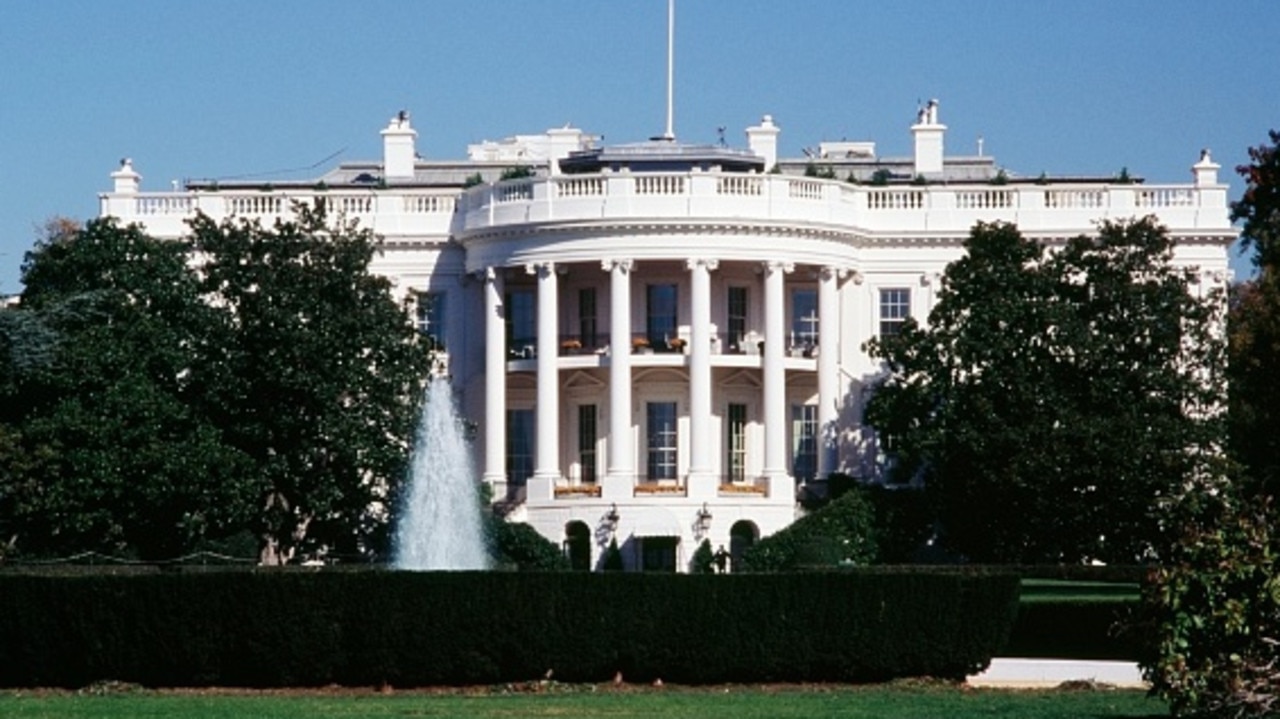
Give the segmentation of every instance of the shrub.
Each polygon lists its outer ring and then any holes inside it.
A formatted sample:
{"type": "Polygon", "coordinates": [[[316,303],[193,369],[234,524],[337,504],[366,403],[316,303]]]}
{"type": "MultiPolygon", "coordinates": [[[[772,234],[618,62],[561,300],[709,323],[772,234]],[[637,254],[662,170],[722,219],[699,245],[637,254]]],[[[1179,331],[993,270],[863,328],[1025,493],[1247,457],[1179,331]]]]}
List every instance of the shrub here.
{"type": "Polygon", "coordinates": [[[824,507],[807,515],[780,531],[758,542],[743,554],[740,564],[741,571],[756,572],[791,570],[801,568],[829,567],[846,562],[861,565],[870,563],[876,557],[876,544],[873,527],[874,513],[865,490],[848,491],[824,507]]]}
{"type": "Polygon", "coordinates": [[[1020,604],[1009,642],[1001,653],[1006,656],[1064,659],[1137,660],[1141,654],[1139,637],[1125,629],[1138,605],[1136,601],[1123,599],[1026,601],[1025,597],[1020,604]]]}
{"type": "Polygon", "coordinates": [[[711,548],[709,540],[704,540],[695,551],[690,563],[690,572],[694,574],[709,574],[714,572],[715,556],[711,548]]]}
{"type": "Polygon", "coordinates": [[[1006,640],[1016,606],[1017,578],[1009,574],[869,570],[781,575],[688,576],[671,574],[329,571],[267,571],[72,577],[0,575],[0,686],[84,686],[103,678],[152,686],[320,686],[329,684],[413,686],[487,684],[541,678],[549,668],[565,681],[604,681],[620,670],[629,680],[704,683],[772,681],[878,681],[907,675],[958,678],[982,668],[1006,640]]]}
{"type": "Polygon", "coordinates": [[[619,571],[623,571],[624,567],[622,556],[617,543],[616,538],[612,538],[604,553],[602,565],[602,570],[608,572],[619,571]]]}
{"type": "Polygon", "coordinates": [[[526,571],[564,571],[570,569],[568,560],[558,546],[545,538],[528,524],[519,522],[507,522],[497,518],[490,526],[496,567],[526,571]]]}
{"type": "Polygon", "coordinates": [[[1142,660],[1144,676],[1152,685],[1152,691],[1167,701],[1175,714],[1200,714],[1229,717],[1273,716],[1280,711],[1280,566],[1280,541],[1270,528],[1274,517],[1268,501],[1243,506],[1217,494],[1198,498],[1204,503],[1182,522],[1179,539],[1143,588],[1143,603],[1155,641],[1150,654],[1142,660]]]}

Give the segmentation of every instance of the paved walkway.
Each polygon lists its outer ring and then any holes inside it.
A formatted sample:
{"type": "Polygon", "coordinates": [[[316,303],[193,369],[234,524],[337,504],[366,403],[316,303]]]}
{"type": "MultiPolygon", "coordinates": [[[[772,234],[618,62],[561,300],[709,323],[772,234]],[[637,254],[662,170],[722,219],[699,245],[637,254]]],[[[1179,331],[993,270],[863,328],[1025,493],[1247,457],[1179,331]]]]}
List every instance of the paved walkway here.
{"type": "Polygon", "coordinates": [[[1090,660],[1067,660],[1011,658],[994,658],[986,672],[968,677],[967,682],[974,686],[999,687],[1054,687],[1064,682],[1076,680],[1092,681],[1124,688],[1147,688],[1138,665],[1134,662],[1090,660]]]}

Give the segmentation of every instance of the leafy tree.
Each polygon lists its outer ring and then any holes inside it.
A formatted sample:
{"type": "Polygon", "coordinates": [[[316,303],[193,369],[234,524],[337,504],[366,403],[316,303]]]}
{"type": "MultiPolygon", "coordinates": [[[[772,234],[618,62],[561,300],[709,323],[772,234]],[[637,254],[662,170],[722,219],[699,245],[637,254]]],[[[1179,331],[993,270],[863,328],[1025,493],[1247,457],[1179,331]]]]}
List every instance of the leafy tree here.
{"type": "Polygon", "coordinates": [[[1132,562],[1149,553],[1161,530],[1153,500],[1169,495],[1220,442],[1221,343],[1218,337],[1220,300],[1212,295],[1200,299],[1191,272],[1172,267],[1173,243],[1163,228],[1148,220],[1102,224],[1097,236],[1074,238],[1052,255],[1008,224],[977,225],[966,242],[966,256],[949,266],[927,328],[909,322],[900,335],[870,341],[869,352],[885,361],[887,372],[866,412],[896,462],[889,471],[900,480],[922,480],[941,521],[945,547],[978,561],[997,562],[1132,562]]]}
{"type": "Polygon", "coordinates": [[[392,298],[389,281],[368,271],[379,244],[372,232],[340,219],[331,222],[320,203],[313,207],[295,206],[295,219],[267,227],[242,219],[217,223],[202,214],[191,222],[193,249],[202,260],[200,289],[216,313],[207,351],[195,373],[206,398],[205,413],[222,432],[225,441],[249,459],[249,475],[257,493],[250,527],[262,540],[261,563],[269,565],[287,562],[299,551],[361,552],[386,543],[385,502],[404,475],[417,405],[430,362],[403,310],[392,298]]]}
{"type": "Polygon", "coordinates": [[[1253,492],[1274,495],[1280,492],[1280,435],[1274,429],[1280,421],[1280,384],[1273,379],[1280,374],[1280,151],[1280,132],[1271,131],[1271,144],[1249,149],[1250,163],[1236,168],[1247,182],[1244,196],[1232,205],[1232,219],[1243,223],[1241,237],[1244,248],[1252,250],[1257,276],[1234,289],[1229,319],[1231,448],[1234,457],[1244,465],[1253,492]]]}
{"type": "Polygon", "coordinates": [[[875,558],[877,549],[874,531],[874,511],[866,494],[861,488],[848,492],[776,533],[759,541],[745,551],[735,571],[760,572],[786,571],[808,567],[833,566],[841,562],[852,562],[856,564],[870,564],[875,558]]]}
{"type": "Polygon", "coordinates": [[[64,221],[51,223],[46,236],[27,256],[23,266],[24,291],[20,309],[5,314],[4,331],[9,352],[0,421],[4,422],[0,479],[0,512],[13,550],[30,554],[67,553],[86,550],[132,553],[147,558],[170,558],[185,552],[203,538],[227,532],[239,519],[243,487],[237,480],[240,456],[220,443],[218,431],[193,410],[191,372],[210,313],[198,295],[183,245],[150,239],[136,227],[121,228],[112,220],[96,220],[81,228],[64,221]]]}

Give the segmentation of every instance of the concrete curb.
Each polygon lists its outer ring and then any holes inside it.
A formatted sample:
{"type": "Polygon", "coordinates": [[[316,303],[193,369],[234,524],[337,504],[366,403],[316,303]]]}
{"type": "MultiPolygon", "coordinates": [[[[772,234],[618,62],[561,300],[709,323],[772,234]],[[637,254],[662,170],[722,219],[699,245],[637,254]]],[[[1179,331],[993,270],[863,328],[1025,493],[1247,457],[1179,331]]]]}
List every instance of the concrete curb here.
{"type": "Polygon", "coordinates": [[[1039,688],[1054,687],[1069,681],[1090,681],[1125,688],[1147,688],[1137,663],[1120,661],[1038,659],[1020,658],[994,658],[986,671],[967,678],[967,683],[973,686],[1017,688],[1039,688]]]}

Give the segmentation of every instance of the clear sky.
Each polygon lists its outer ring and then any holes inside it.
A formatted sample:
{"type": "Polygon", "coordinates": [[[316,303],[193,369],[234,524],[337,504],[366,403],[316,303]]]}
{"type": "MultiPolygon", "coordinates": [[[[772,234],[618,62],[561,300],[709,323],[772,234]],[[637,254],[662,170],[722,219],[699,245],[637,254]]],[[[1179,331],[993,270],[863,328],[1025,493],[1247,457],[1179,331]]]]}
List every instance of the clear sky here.
{"type": "MultiPolygon", "coordinates": [[[[665,124],[666,1],[658,0],[279,1],[44,1],[6,3],[0,25],[0,294],[19,292],[19,267],[39,225],[54,215],[89,219],[121,158],[131,156],[147,190],[166,190],[174,180],[266,174],[281,177],[314,177],[337,161],[380,158],[380,130],[400,108],[412,112],[420,154],[429,158],[462,158],[468,143],[571,124],[617,143],[661,134],[665,124]]],[[[1123,167],[1150,182],[1187,182],[1201,147],[1211,148],[1235,199],[1243,187],[1233,171],[1280,121],[1280,5],[1271,0],[1205,2],[1185,0],[1000,0],[881,2],[854,0],[677,0],[675,126],[679,140],[714,143],[720,125],[732,145],[745,146],[742,130],[770,112],[782,129],[780,153],[791,157],[823,140],[874,140],[881,155],[909,155],[911,125],[919,100],[939,98],[949,154],[973,154],[978,136],[1009,174],[1115,174],[1123,167]]],[[[1235,258],[1237,276],[1248,274],[1248,258],[1235,258]]]]}

